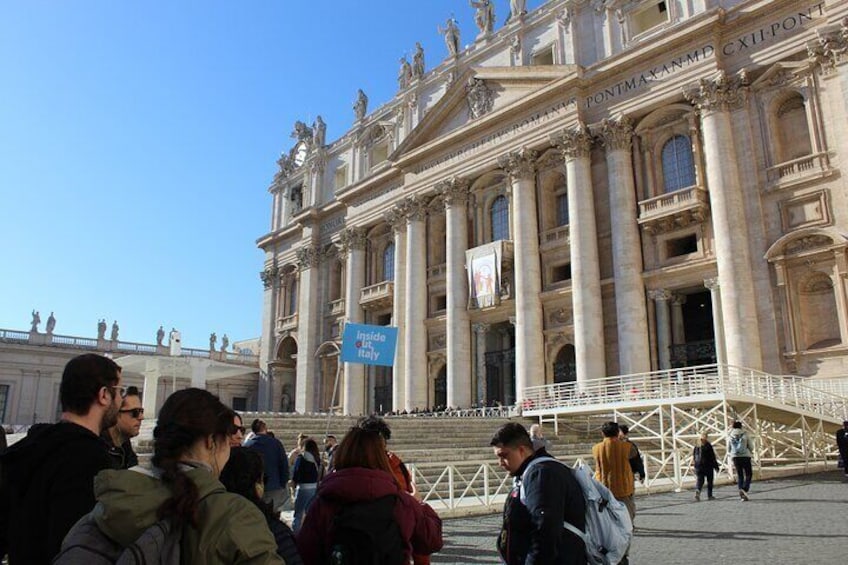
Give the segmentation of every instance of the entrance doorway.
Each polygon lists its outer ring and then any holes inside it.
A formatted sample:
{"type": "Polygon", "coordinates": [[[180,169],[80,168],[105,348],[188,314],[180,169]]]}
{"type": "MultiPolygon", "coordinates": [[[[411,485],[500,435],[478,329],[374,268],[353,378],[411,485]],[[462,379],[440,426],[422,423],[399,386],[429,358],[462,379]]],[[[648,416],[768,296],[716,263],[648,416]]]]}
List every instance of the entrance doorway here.
{"type": "Polygon", "coordinates": [[[434,382],[434,406],[435,410],[446,408],[447,400],[447,369],[445,364],[440,370],[434,382]]]}
{"type": "Polygon", "coordinates": [[[391,412],[393,409],[393,397],[392,393],[393,383],[393,371],[391,367],[377,366],[375,369],[374,392],[374,411],[381,413],[391,412]]]}
{"type": "Polygon", "coordinates": [[[576,357],[574,344],[565,344],[559,351],[555,360],[553,368],[554,378],[555,383],[576,382],[576,357]]]}
{"type": "Polygon", "coordinates": [[[681,306],[683,334],[683,343],[675,343],[671,348],[671,364],[673,368],[711,364],[716,362],[715,338],[711,294],[707,289],[686,295],[685,303],[681,306]]]}
{"type": "Polygon", "coordinates": [[[514,327],[509,323],[493,324],[491,329],[487,334],[486,339],[487,349],[484,356],[485,364],[486,392],[485,405],[490,406],[501,405],[512,405],[515,401],[515,348],[514,327]]]}

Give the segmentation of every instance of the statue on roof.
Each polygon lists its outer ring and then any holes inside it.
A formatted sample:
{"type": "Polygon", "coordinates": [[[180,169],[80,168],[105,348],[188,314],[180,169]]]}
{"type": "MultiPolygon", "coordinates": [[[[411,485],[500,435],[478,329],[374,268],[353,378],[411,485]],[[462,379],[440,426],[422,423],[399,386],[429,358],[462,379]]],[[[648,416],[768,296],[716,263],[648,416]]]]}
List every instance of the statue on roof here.
{"type": "Polygon", "coordinates": [[[99,319],[97,327],[97,336],[99,340],[105,339],[105,335],[107,327],[105,319],[99,319]]]}
{"type": "Polygon", "coordinates": [[[490,0],[470,0],[470,5],[476,9],[475,18],[475,23],[478,27],[479,33],[478,37],[486,36],[492,33],[495,19],[494,3],[490,0]]]}
{"type": "Polygon", "coordinates": [[[356,102],[353,107],[355,114],[356,120],[363,120],[367,112],[368,98],[362,89],[358,89],[356,102]]]}
{"type": "Polygon", "coordinates": [[[156,342],[157,346],[162,346],[165,335],[164,327],[161,324],[158,330],[157,329],[156,338],[156,342]]]}
{"type": "Polygon", "coordinates": [[[312,127],[313,131],[313,146],[317,148],[324,147],[325,143],[326,129],[326,125],[321,116],[318,115],[312,127]]]}
{"type": "Polygon", "coordinates": [[[439,34],[443,35],[446,46],[450,56],[457,56],[460,49],[460,31],[456,21],[452,16],[446,20],[446,26],[444,29],[439,26],[437,28],[439,34]]]}
{"type": "Polygon", "coordinates": [[[118,341],[119,330],[119,326],[116,320],[113,323],[111,330],[111,335],[110,337],[111,341],[118,341]]]}
{"type": "Polygon", "coordinates": [[[413,76],[410,64],[405,55],[399,59],[400,67],[398,75],[398,85],[400,90],[403,90],[409,87],[412,81],[413,76]]]}
{"type": "Polygon", "coordinates": [[[416,42],[416,50],[413,57],[413,74],[414,78],[418,79],[422,78],[425,73],[425,67],[424,52],[423,48],[420,43],[421,42],[416,42]]]}
{"type": "Polygon", "coordinates": [[[221,350],[222,352],[226,352],[229,346],[229,339],[226,333],[225,333],[222,338],[221,343],[221,350]]]}
{"type": "Polygon", "coordinates": [[[54,315],[54,312],[51,311],[50,315],[48,318],[46,325],[46,333],[48,334],[52,334],[56,324],[56,319],[54,315]]]}
{"type": "Polygon", "coordinates": [[[294,130],[291,134],[291,137],[295,138],[299,142],[304,142],[311,143],[313,138],[313,130],[303,122],[298,120],[296,121],[294,126],[294,130]]]}
{"type": "Polygon", "coordinates": [[[510,14],[507,20],[508,23],[513,20],[518,19],[527,13],[526,6],[526,0],[510,0],[510,14]]]}
{"type": "Polygon", "coordinates": [[[216,348],[217,336],[215,332],[210,333],[209,342],[209,350],[210,352],[214,352],[216,348]]]}
{"type": "Polygon", "coordinates": [[[38,333],[38,326],[41,322],[40,314],[38,311],[32,310],[31,330],[29,330],[33,333],[38,333]]]}

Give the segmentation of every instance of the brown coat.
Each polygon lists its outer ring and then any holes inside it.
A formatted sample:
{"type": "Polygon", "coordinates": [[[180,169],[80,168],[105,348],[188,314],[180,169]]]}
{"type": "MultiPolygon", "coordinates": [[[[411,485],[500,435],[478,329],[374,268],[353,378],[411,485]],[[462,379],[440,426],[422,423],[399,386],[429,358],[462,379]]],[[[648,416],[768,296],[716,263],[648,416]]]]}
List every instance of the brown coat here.
{"type": "Polygon", "coordinates": [[[604,438],[604,440],[593,447],[593,455],[596,469],[595,478],[609,488],[617,499],[634,495],[634,476],[629,463],[632,447],[630,443],[611,438],[604,438]]]}

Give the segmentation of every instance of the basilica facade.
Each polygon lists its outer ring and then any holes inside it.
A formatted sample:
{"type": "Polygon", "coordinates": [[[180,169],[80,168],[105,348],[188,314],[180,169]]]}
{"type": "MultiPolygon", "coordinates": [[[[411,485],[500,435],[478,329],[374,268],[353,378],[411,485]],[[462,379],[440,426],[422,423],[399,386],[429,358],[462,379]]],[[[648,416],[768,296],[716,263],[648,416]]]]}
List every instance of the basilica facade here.
{"type": "Polygon", "coordinates": [[[271,230],[257,241],[265,255],[260,408],[315,412],[337,407],[350,414],[443,406],[460,407],[519,403],[527,386],[717,363],[782,374],[845,375],[848,362],[848,204],[840,159],[848,153],[848,2],[841,0],[551,0],[533,11],[513,13],[500,29],[478,12],[479,36],[463,49],[447,21],[444,60],[425,70],[422,53],[402,67],[396,97],[372,111],[362,90],[354,106],[354,126],[338,140],[326,142],[324,121],[295,125],[296,144],[284,153],[269,191],[272,196],[271,230]],[[398,326],[398,349],[392,368],[337,362],[344,322],[398,326]]]}

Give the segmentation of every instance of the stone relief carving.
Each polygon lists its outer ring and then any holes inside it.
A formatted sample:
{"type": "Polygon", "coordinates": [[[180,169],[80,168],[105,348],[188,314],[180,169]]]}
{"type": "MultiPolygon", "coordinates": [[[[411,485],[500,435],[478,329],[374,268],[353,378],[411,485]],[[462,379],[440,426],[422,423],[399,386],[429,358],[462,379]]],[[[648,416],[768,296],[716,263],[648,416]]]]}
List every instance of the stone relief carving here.
{"type": "Polygon", "coordinates": [[[828,246],[832,244],[833,240],[829,237],[822,235],[811,235],[796,239],[786,245],[786,252],[794,253],[828,246]]]}
{"type": "Polygon", "coordinates": [[[353,106],[354,111],[356,120],[359,121],[365,118],[367,111],[368,102],[368,98],[362,89],[358,89],[357,98],[353,106]]]}
{"type": "Polygon", "coordinates": [[[446,344],[447,338],[446,334],[438,334],[432,337],[432,343],[433,349],[441,349],[445,348],[446,344]]]}
{"type": "Polygon", "coordinates": [[[551,323],[557,325],[564,325],[572,323],[572,312],[565,308],[560,308],[551,312],[550,317],[551,323]]]}
{"type": "Polygon", "coordinates": [[[582,121],[577,123],[574,127],[553,135],[550,138],[551,143],[560,150],[566,160],[589,156],[591,149],[593,138],[587,126],[582,121]]]}
{"type": "Polygon", "coordinates": [[[453,17],[446,20],[446,27],[443,29],[440,25],[437,28],[438,33],[443,36],[449,55],[453,57],[458,56],[460,49],[460,31],[456,21],[453,17]]]}
{"type": "Polygon", "coordinates": [[[525,147],[516,151],[503,155],[498,158],[498,166],[505,171],[511,180],[531,178],[535,172],[538,155],[537,151],[525,147]]]}
{"type": "Polygon", "coordinates": [[[685,98],[703,113],[735,109],[742,106],[747,100],[750,84],[746,71],[742,69],[735,76],[729,76],[722,70],[712,79],[701,79],[696,88],[684,92],[685,98]]]}
{"type": "Polygon", "coordinates": [[[629,152],[632,146],[633,128],[632,121],[627,116],[622,116],[617,119],[604,119],[601,123],[598,133],[598,138],[602,145],[611,151],[624,150],[629,152]]]}
{"type": "Polygon", "coordinates": [[[491,111],[494,101],[492,92],[486,84],[484,80],[473,77],[470,77],[466,85],[466,97],[468,105],[470,118],[475,119],[480,117],[491,111]]]}

